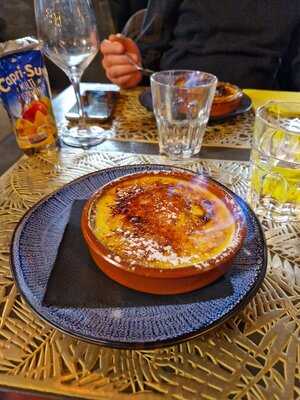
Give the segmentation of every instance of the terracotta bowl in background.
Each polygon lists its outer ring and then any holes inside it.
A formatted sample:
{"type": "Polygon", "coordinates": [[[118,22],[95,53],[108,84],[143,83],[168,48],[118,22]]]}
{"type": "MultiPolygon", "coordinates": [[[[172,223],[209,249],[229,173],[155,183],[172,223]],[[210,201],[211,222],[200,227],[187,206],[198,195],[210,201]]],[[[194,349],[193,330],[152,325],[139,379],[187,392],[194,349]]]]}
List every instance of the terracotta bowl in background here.
{"type": "Polygon", "coordinates": [[[228,114],[236,110],[239,106],[243,97],[243,93],[241,89],[235,85],[229,83],[223,82],[218,82],[211,110],[211,116],[214,117],[226,116],[228,114]]]}

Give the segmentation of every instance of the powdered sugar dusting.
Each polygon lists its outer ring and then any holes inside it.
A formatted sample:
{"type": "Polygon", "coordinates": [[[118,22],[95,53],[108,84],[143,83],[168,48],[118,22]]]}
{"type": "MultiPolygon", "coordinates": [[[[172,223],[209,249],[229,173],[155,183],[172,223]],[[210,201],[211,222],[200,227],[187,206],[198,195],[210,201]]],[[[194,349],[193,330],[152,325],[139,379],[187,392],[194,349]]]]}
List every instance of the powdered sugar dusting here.
{"type": "MultiPolygon", "coordinates": [[[[117,221],[116,227],[106,234],[105,240],[111,251],[115,262],[128,265],[133,269],[138,265],[162,269],[192,266],[202,269],[210,268],[235,252],[241,242],[240,235],[242,227],[239,221],[242,214],[240,208],[232,197],[225,191],[226,202],[209,192],[208,179],[187,173],[188,179],[180,179],[172,181],[173,175],[168,172],[164,173],[160,172],[142,175],[147,177],[146,181],[140,182],[137,176],[131,176],[127,181],[120,179],[119,184],[115,187],[111,184],[110,193],[114,193],[114,201],[110,206],[110,218],[117,221]],[[230,234],[230,240],[226,248],[221,244],[227,242],[230,234]],[[237,222],[233,217],[237,215],[237,222]]],[[[101,224],[98,232],[101,236],[101,224]]],[[[210,182],[211,186],[217,184],[210,182]]]]}
{"type": "MultiPolygon", "coordinates": [[[[150,261],[157,261],[170,264],[175,267],[181,264],[186,264],[192,262],[193,258],[192,256],[178,256],[171,246],[162,246],[156,241],[152,239],[148,239],[137,235],[127,230],[123,230],[122,228],[118,228],[116,231],[124,245],[124,254],[129,258],[136,256],[140,259],[146,259],[150,261]]],[[[137,263],[133,260],[131,264],[137,263]]]]}

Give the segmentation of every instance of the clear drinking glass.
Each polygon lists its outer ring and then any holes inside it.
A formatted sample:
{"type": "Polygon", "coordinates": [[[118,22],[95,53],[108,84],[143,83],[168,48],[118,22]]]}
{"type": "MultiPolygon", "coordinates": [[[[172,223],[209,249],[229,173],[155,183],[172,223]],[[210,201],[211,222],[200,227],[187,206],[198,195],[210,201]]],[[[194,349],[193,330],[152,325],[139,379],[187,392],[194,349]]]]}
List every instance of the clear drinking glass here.
{"type": "Polygon", "coordinates": [[[256,113],[253,144],[251,155],[251,182],[248,197],[249,202],[257,213],[278,222],[300,221],[300,103],[277,102],[271,101],[258,109],[256,113]]]}
{"type": "Polygon", "coordinates": [[[99,144],[106,138],[103,135],[103,129],[97,126],[87,126],[83,104],[80,92],[80,80],[84,71],[98,52],[99,44],[95,16],[90,0],[35,0],[35,12],[38,36],[42,43],[44,54],[66,73],[72,84],[75,92],[79,115],[79,120],[78,125],[69,129],[65,128],[61,134],[62,139],[64,143],[71,146],[84,148],[99,144]]]}
{"type": "Polygon", "coordinates": [[[217,83],[217,78],[213,75],[205,72],[185,70],[173,70],[158,72],[151,76],[151,87],[153,103],[153,107],[158,129],[160,153],[165,154],[174,160],[191,157],[199,152],[207,123],[209,118],[210,111],[217,83]]]}

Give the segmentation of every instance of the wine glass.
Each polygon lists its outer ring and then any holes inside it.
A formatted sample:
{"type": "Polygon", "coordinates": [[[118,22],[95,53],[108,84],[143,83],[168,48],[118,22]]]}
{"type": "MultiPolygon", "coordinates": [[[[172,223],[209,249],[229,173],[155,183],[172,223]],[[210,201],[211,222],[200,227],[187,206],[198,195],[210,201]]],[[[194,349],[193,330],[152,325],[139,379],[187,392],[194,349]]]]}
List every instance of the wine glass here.
{"type": "Polygon", "coordinates": [[[99,144],[105,140],[102,127],[87,125],[85,113],[82,98],[80,94],[80,80],[84,71],[93,59],[97,53],[99,48],[99,42],[94,11],[90,0],[35,0],[35,13],[38,36],[43,46],[43,53],[67,74],[72,84],[75,92],[79,117],[78,125],[69,129],[65,127],[62,132],[61,136],[64,143],[70,146],[86,148],[99,144]]]}

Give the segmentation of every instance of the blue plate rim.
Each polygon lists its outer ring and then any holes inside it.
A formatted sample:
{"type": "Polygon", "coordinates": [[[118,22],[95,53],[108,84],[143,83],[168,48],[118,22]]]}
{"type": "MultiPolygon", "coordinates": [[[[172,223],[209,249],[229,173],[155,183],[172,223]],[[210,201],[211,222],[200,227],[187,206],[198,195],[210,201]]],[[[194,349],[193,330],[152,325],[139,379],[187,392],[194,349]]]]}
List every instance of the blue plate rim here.
{"type": "Polygon", "coordinates": [[[132,350],[148,350],[168,347],[176,345],[188,340],[192,340],[218,327],[241,311],[254,297],[261,285],[265,277],[268,263],[268,255],[265,236],[261,223],[254,212],[245,200],[224,185],[213,178],[206,174],[196,172],[184,167],[180,167],[164,164],[158,164],[153,163],[149,164],[134,164],[110,167],[95,171],[81,176],[65,184],[58,189],[45,196],[36,203],[28,210],[24,214],[15,227],[10,244],[10,252],[9,261],[14,281],[19,292],[33,313],[49,325],[62,333],[91,344],[95,344],[117,349],[132,350]],[[230,310],[220,318],[209,325],[192,332],[169,339],[161,340],[153,342],[125,342],[88,337],[80,333],[75,333],[67,329],[61,327],[38,311],[27,297],[17,279],[16,269],[13,258],[13,249],[15,240],[17,235],[22,228],[23,221],[31,214],[42,204],[50,198],[66,188],[91,176],[101,173],[107,173],[112,170],[120,170],[128,168],[140,168],[143,167],[158,167],[183,170],[199,175],[203,175],[207,177],[244,203],[249,211],[254,217],[257,223],[261,237],[263,241],[263,256],[264,262],[255,282],[247,294],[230,310]]]}

